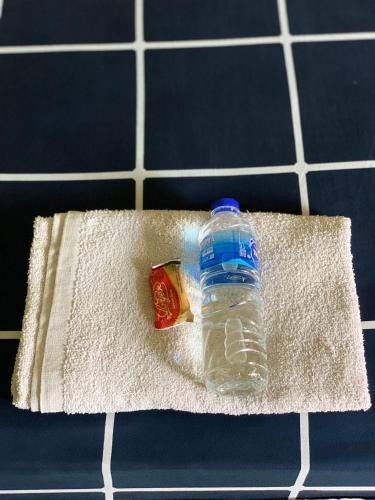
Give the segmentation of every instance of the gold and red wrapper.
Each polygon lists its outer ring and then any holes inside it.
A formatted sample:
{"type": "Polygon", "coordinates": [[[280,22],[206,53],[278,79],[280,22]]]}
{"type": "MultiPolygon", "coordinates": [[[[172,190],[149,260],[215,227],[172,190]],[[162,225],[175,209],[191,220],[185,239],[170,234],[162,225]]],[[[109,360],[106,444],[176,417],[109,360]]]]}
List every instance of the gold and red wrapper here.
{"type": "Polygon", "coordinates": [[[182,283],[180,271],[180,261],[174,260],[156,266],[152,266],[150,280],[153,300],[155,311],[155,329],[166,329],[185,322],[192,322],[194,317],[190,309],[190,305],[182,283]]]}

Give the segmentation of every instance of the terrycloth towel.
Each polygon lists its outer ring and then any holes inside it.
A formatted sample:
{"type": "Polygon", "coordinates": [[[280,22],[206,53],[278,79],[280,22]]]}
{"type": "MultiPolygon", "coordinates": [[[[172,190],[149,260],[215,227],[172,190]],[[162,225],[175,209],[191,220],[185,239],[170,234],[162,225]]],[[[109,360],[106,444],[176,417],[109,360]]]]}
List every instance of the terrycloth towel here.
{"type": "Polygon", "coordinates": [[[27,298],[20,344],[13,379],[14,405],[42,412],[92,413],[155,409],[172,409],[199,412],[238,414],[358,410],[370,407],[359,309],[353,273],[350,246],[350,219],[338,217],[313,217],[273,214],[247,214],[258,240],[258,248],[261,261],[269,369],[269,386],[264,394],[254,397],[220,396],[207,392],[201,381],[201,348],[199,314],[200,296],[196,281],[195,240],[198,228],[208,217],[208,213],[180,211],[93,211],[85,213],[75,212],[36,219],[30,261],[27,298]],[[153,327],[154,315],[149,284],[150,265],[181,256],[184,261],[184,277],[197,322],[165,331],[155,331],[153,327]]]}

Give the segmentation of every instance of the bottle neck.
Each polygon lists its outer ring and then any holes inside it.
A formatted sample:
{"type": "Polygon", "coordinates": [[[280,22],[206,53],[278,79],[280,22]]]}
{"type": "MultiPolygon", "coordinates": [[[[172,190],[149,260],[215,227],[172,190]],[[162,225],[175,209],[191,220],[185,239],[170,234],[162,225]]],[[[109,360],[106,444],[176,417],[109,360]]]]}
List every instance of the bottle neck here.
{"type": "Polygon", "coordinates": [[[224,206],[222,207],[218,207],[211,211],[211,215],[212,217],[227,213],[231,213],[230,214],[239,216],[240,214],[240,210],[235,207],[224,206]]]}

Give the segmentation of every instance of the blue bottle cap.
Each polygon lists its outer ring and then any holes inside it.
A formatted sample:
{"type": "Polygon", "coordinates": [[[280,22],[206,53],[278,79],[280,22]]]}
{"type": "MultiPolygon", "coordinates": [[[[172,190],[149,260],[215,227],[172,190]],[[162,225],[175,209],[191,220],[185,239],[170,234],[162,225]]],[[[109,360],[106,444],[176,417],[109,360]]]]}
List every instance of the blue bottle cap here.
{"type": "Polygon", "coordinates": [[[211,204],[211,210],[213,211],[218,209],[219,207],[225,210],[226,206],[228,210],[234,209],[239,210],[240,208],[238,201],[232,198],[222,198],[215,201],[211,204]]]}

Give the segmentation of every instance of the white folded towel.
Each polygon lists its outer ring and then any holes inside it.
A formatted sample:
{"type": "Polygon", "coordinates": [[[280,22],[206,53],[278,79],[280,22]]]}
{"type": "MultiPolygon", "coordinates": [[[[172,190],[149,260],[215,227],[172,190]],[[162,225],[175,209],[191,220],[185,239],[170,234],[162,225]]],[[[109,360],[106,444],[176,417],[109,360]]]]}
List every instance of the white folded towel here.
{"type": "Polygon", "coordinates": [[[44,412],[90,413],[156,409],[172,409],[199,412],[236,414],[366,410],[370,405],[359,309],[353,273],[350,246],[350,220],[342,217],[313,217],[273,214],[247,214],[258,240],[261,263],[269,369],[269,386],[264,394],[254,397],[220,396],[207,392],[201,381],[200,358],[199,289],[193,275],[196,271],[193,247],[198,228],[208,217],[208,213],[180,211],[92,211],[87,213],[73,212],[35,220],[28,281],[28,291],[22,332],[12,385],[14,404],[18,407],[44,412]],[[199,321],[164,331],[155,331],[153,327],[154,315],[149,285],[150,265],[182,256],[184,261],[184,276],[192,305],[199,321]]]}

